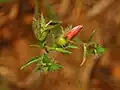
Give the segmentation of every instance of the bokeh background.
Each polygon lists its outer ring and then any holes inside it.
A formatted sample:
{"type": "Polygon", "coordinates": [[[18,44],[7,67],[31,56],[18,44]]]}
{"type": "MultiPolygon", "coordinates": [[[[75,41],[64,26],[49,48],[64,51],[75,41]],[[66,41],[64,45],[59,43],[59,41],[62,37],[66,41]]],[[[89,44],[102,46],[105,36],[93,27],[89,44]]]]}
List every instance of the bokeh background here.
{"type": "Polygon", "coordinates": [[[33,48],[29,47],[29,44],[35,44],[36,40],[31,27],[32,19],[34,12],[34,0],[13,0],[12,2],[0,3],[0,90],[63,90],[116,90],[120,90],[120,45],[120,0],[40,0],[40,12],[43,12],[46,17],[53,19],[58,18],[62,21],[64,26],[72,24],[74,26],[79,24],[83,25],[83,30],[79,33],[78,37],[84,41],[88,39],[94,29],[97,31],[93,39],[98,43],[104,46],[107,50],[104,55],[97,59],[97,62],[89,73],[86,68],[88,68],[94,61],[93,57],[88,57],[84,68],[80,68],[80,63],[82,60],[82,55],[83,53],[82,48],[77,50],[73,50],[73,53],[69,56],[64,56],[58,53],[52,53],[51,56],[55,56],[57,62],[64,66],[64,68],[55,72],[44,73],[36,72],[31,72],[34,68],[34,64],[28,67],[21,71],[20,67],[33,56],[39,55],[44,51],[37,48],[33,48]],[[89,85],[85,85],[86,81],[89,81],[89,85]],[[89,89],[81,88],[83,87],[89,86],[89,89]],[[57,16],[53,16],[55,12],[57,16]],[[82,83],[78,82],[82,79],[82,83]],[[89,78],[86,78],[87,74],[89,78]]]}

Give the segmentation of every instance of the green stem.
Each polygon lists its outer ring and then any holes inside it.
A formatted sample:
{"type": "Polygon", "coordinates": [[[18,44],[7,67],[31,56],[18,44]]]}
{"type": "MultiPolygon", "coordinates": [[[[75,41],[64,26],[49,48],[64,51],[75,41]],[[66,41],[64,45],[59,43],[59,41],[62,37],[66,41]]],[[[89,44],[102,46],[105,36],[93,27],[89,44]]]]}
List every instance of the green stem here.
{"type": "Polygon", "coordinates": [[[88,41],[88,42],[92,41],[92,39],[96,31],[97,30],[94,30],[91,35],[88,41]]]}
{"type": "Polygon", "coordinates": [[[39,0],[35,0],[35,18],[38,19],[39,11],[39,0]]]}

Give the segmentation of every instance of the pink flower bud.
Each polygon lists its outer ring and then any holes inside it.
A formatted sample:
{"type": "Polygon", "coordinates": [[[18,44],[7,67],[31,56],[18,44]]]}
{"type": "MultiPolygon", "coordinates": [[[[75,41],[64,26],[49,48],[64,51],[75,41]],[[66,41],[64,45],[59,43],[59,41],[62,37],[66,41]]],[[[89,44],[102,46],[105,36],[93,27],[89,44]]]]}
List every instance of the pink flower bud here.
{"type": "Polygon", "coordinates": [[[84,26],[79,25],[75,27],[70,30],[66,33],[63,35],[68,38],[67,39],[71,40],[72,38],[78,34],[83,27],[84,26]]]}

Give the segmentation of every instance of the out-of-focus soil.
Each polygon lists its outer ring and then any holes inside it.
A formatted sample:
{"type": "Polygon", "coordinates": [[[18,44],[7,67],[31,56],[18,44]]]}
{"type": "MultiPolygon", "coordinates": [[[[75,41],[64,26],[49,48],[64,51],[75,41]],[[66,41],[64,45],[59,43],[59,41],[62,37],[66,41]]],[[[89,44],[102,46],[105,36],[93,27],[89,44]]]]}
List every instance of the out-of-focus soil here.
{"type": "MultiPolygon", "coordinates": [[[[82,49],[74,50],[73,51],[72,55],[68,56],[64,56],[60,54],[53,53],[52,56],[55,56],[57,62],[64,66],[64,68],[58,71],[45,74],[40,75],[39,77],[39,73],[32,73],[32,71],[35,65],[32,65],[25,69],[21,71],[20,68],[24,63],[32,57],[38,55],[40,55],[43,51],[43,50],[36,48],[32,48],[28,45],[33,44],[37,41],[36,40],[32,31],[31,24],[33,13],[33,0],[21,0],[14,3],[6,4],[3,4],[5,5],[0,4],[0,70],[1,78],[5,77],[5,80],[7,79],[7,81],[3,82],[4,80],[1,80],[1,86],[3,86],[4,82],[6,84],[4,85],[9,87],[9,89],[14,90],[59,90],[63,89],[64,90],[80,90],[79,78],[83,78],[79,76],[79,69],[80,69],[79,65],[82,59],[82,49]],[[5,82],[9,81],[8,82],[7,85],[5,82]]],[[[99,64],[95,69],[93,75],[94,76],[91,80],[92,85],[97,87],[98,89],[99,90],[118,90],[120,89],[119,85],[120,75],[120,64],[119,59],[120,59],[119,55],[120,51],[119,48],[120,40],[119,36],[120,26],[120,2],[119,0],[115,0],[112,4],[102,11],[97,15],[89,16],[91,12],[89,12],[95,4],[103,0],[84,0],[84,4],[76,6],[79,1],[80,4],[79,0],[67,0],[65,5],[61,5],[63,9],[59,9],[60,5],[60,1],[64,1],[65,3],[65,0],[60,0],[59,2],[55,0],[49,0],[57,14],[64,23],[64,25],[69,24],[77,25],[78,24],[82,24],[84,27],[82,31],[81,31],[79,35],[80,39],[84,41],[88,39],[92,31],[92,30],[96,29],[96,33],[94,39],[95,40],[102,45],[107,48],[107,50],[101,59],[100,63],[99,64]],[[69,10],[67,9],[64,10],[66,4],[68,4],[69,3],[70,3],[69,10]],[[110,71],[110,74],[105,72],[110,71]],[[95,81],[95,85],[93,85],[94,83],[95,81]],[[112,82],[114,83],[109,83],[112,82]]],[[[43,4],[42,0],[41,1],[41,11],[43,11],[47,16],[47,11],[43,4]]],[[[90,89],[93,90],[98,90],[96,89],[90,89]]]]}

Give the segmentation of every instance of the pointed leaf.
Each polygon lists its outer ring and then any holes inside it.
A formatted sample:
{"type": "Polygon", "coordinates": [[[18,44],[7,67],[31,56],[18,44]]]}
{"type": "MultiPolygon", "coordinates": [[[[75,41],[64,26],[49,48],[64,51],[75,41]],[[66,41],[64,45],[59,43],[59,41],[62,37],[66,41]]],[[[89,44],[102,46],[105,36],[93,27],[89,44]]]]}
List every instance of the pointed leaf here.
{"type": "Polygon", "coordinates": [[[49,20],[51,21],[47,22],[46,27],[49,25],[53,25],[60,24],[63,22],[61,21],[57,21],[49,20]]]}
{"type": "Polygon", "coordinates": [[[49,58],[48,54],[45,53],[43,56],[43,62],[46,63],[50,63],[52,59],[50,58],[49,58]]]}
{"type": "Polygon", "coordinates": [[[67,46],[65,47],[68,48],[72,48],[70,49],[79,48],[77,46],[70,44],[67,46]]]}
{"type": "Polygon", "coordinates": [[[21,70],[30,65],[33,63],[34,63],[40,60],[41,56],[38,56],[34,57],[25,64],[20,68],[21,70]]]}
{"type": "Polygon", "coordinates": [[[96,31],[97,30],[94,30],[91,35],[88,41],[88,42],[92,41],[94,35],[96,31]]]}
{"type": "Polygon", "coordinates": [[[103,54],[104,53],[106,49],[100,46],[99,45],[96,49],[97,53],[99,54],[103,54]]]}
{"type": "Polygon", "coordinates": [[[41,30],[40,21],[38,20],[34,17],[33,18],[32,27],[34,35],[35,35],[35,36],[39,41],[39,39],[41,35],[41,30]]]}
{"type": "Polygon", "coordinates": [[[58,64],[51,64],[53,65],[49,66],[48,71],[54,71],[62,68],[64,67],[58,64]]]}
{"type": "Polygon", "coordinates": [[[45,24],[45,19],[42,13],[41,15],[41,27],[45,27],[46,23],[45,24]]]}
{"type": "Polygon", "coordinates": [[[52,30],[57,27],[61,25],[57,24],[55,25],[49,25],[44,29],[47,30],[52,30]]]}
{"type": "Polygon", "coordinates": [[[54,50],[55,50],[62,53],[67,54],[71,54],[71,52],[62,48],[54,48],[54,50]]]}

